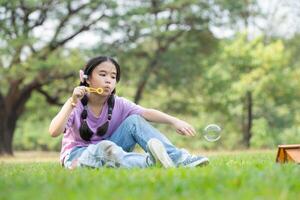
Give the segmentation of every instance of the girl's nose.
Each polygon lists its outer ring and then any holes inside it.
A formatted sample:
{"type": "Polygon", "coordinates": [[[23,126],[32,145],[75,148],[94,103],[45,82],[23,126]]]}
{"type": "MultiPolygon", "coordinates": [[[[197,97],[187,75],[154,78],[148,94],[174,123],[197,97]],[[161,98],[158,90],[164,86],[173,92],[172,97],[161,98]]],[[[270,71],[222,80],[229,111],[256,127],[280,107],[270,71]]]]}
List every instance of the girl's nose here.
{"type": "Polygon", "coordinates": [[[106,78],[105,83],[109,83],[110,85],[111,81],[110,78],[106,78]]]}

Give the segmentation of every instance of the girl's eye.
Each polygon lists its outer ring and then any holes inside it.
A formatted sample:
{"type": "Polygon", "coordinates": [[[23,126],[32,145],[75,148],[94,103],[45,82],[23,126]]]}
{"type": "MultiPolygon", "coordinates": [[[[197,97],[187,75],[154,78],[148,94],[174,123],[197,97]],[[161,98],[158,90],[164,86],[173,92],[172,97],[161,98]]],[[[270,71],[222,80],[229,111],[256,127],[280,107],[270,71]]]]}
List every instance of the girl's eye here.
{"type": "Polygon", "coordinates": [[[105,76],[107,74],[98,74],[101,76],[105,76]]]}
{"type": "Polygon", "coordinates": [[[116,79],[116,77],[114,76],[110,77],[113,79],[116,79]]]}

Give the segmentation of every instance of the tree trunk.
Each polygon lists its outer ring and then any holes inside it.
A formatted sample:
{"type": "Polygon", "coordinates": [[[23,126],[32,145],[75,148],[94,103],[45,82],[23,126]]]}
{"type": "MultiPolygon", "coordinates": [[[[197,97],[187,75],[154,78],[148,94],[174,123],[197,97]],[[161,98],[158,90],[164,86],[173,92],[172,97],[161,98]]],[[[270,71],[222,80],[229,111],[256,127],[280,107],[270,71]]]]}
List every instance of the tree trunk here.
{"type": "Polygon", "coordinates": [[[244,104],[244,109],[242,120],[243,139],[243,142],[246,148],[250,148],[250,142],[252,134],[251,132],[253,116],[252,115],[252,109],[253,105],[252,100],[252,93],[249,91],[247,91],[243,104],[244,104]]]}
{"type": "MultiPolygon", "coordinates": [[[[8,118],[9,114],[7,104],[7,99],[2,96],[2,94],[0,94],[0,155],[6,155],[4,154],[13,155],[12,144],[13,132],[12,134],[9,130],[9,127],[12,127],[8,125],[9,120],[8,118]]],[[[12,87],[9,89],[12,90],[12,87]]]]}
{"type": "MultiPolygon", "coordinates": [[[[13,121],[8,121],[7,117],[3,118],[1,118],[0,127],[0,155],[13,155],[13,150],[12,146],[13,142],[13,136],[15,128],[15,125],[16,119],[13,121]]],[[[2,112],[2,109],[4,108],[1,108],[0,112],[2,112]]]]}
{"type": "Polygon", "coordinates": [[[142,97],[142,94],[144,90],[146,84],[148,80],[149,79],[145,77],[145,79],[141,79],[139,83],[135,94],[134,101],[137,105],[138,104],[142,97]]]}
{"type": "Polygon", "coordinates": [[[150,76],[153,72],[156,67],[158,61],[159,60],[155,59],[148,65],[145,71],[140,78],[135,95],[134,100],[134,101],[137,105],[142,98],[142,95],[144,91],[146,85],[148,81],[150,76]]]}
{"type": "Polygon", "coordinates": [[[41,86],[36,80],[20,89],[20,85],[22,81],[21,79],[19,80],[15,80],[10,82],[10,87],[7,96],[4,98],[0,98],[0,126],[0,155],[8,154],[9,155],[13,155],[13,139],[14,133],[16,126],[17,121],[24,111],[25,105],[30,97],[33,90],[38,88],[41,86]]]}
{"type": "Polygon", "coordinates": [[[0,124],[0,155],[5,155],[5,154],[9,155],[13,155],[13,147],[12,149],[13,136],[16,125],[17,118],[15,114],[15,112],[9,112],[4,101],[1,102],[0,113],[1,113],[0,116],[1,119],[0,124]]]}
{"type": "Polygon", "coordinates": [[[18,104],[18,102],[19,102],[19,105],[18,106],[22,107],[22,109],[17,111],[17,113],[15,110],[11,110],[7,112],[5,112],[3,107],[1,107],[0,112],[2,112],[6,114],[1,116],[0,127],[0,155],[5,155],[5,154],[9,155],[13,155],[13,138],[16,127],[17,120],[19,119],[20,115],[22,115],[24,106],[25,106],[25,103],[19,101],[13,102],[18,104]]]}

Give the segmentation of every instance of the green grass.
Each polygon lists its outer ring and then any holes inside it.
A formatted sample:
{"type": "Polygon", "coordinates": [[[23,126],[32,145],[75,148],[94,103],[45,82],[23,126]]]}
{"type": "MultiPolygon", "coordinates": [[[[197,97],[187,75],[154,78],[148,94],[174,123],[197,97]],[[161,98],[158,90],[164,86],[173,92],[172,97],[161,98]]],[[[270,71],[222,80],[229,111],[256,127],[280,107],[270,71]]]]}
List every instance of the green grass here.
{"type": "Polygon", "coordinates": [[[271,152],[257,152],[247,153],[243,152],[231,154],[218,154],[210,156],[211,164],[205,167],[189,169],[182,168],[172,169],[151,168],[145,169],[109,169],[107,168],[95,170],[87,169],[82,169],[71,171],[61,168],[58,163],[54,162],[40,163],[26,163],[0,162],[0,199],[56,199],[170,199],[262,199],[298,199],[300,195],[300,166],[295,164],[287,164],[281,165],[274,163],[276,152],[271,152]]]}

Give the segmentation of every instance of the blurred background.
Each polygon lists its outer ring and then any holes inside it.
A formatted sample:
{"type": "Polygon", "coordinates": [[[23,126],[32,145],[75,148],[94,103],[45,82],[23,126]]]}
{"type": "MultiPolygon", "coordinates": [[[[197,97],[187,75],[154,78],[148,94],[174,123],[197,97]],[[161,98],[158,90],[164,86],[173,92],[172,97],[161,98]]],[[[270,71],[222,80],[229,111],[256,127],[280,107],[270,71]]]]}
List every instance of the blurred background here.
{"type": "Polygon", "coordinates": [[[107,0],[0,0],[0,154],[11,154],[17,150],[60,151],[61,137],[52,139],[48,133],[49,123],[70,95],[79,82],[78,72],[89,58],[100,55],[107,55],[116,58],[120,64],[122,73],[121,81],[117,87],[117,95],[125,97],[143,106],[158,109],[190,122],[197,131],[197,136],[193,138],[182,137],[165,125],[155,125],[179,147],[186,147],[192,150],[225,150],[256,148],[276,148],[278,144],[300,143],[300,92],[300,55],[300,1],[294,0],[107,0]],[[204,127],[214,122],[222,128],[222,137],[219,141],[212,143],[205,141],[202,136],[204,127]]]}

